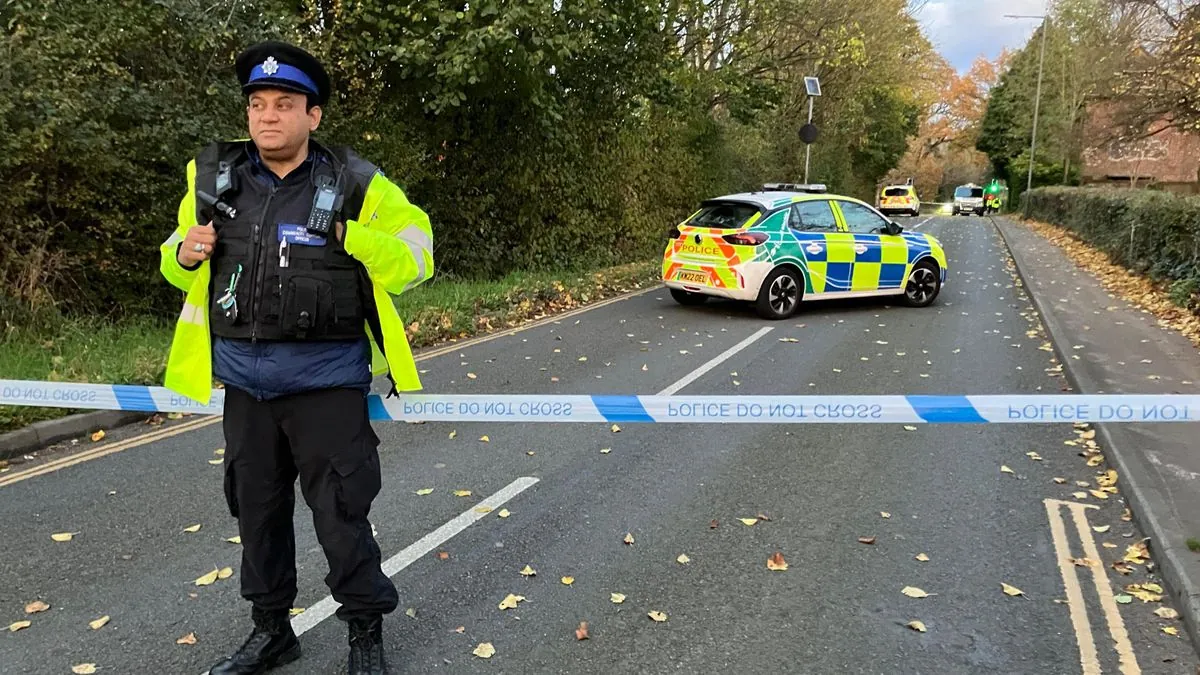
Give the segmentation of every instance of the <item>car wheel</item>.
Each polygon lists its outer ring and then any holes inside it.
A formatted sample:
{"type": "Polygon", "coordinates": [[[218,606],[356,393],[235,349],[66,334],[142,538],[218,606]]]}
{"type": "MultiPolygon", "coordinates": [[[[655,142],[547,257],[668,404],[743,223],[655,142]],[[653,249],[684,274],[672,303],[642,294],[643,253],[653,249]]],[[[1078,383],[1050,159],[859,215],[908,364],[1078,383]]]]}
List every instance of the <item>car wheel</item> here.
{"type": "Polygon", "coordinates": [[[705,303],[707,299],[705,295],[671,287],[670,293],[674,300],[678,303],[685,306],[697,306],[705,303]]]}
{"type": "Polygon", "coordinates": [[[786,319],[795,313],[800,303],[803,293],[803,283],[798,273],[793,269],[786,267],[779,267],[772,271],[762,283],[755,305],[757,313],[762,317],[767,319],[778,320],[786,319]]]}
{"type": "Polygon", "coordinates": [[[936,263],[929,260],[923,260],[913,267],[906,282],[904,294],[906,304],[911,307],[924,307],[933,303],[940,291],[940,271],[936,263]]]}

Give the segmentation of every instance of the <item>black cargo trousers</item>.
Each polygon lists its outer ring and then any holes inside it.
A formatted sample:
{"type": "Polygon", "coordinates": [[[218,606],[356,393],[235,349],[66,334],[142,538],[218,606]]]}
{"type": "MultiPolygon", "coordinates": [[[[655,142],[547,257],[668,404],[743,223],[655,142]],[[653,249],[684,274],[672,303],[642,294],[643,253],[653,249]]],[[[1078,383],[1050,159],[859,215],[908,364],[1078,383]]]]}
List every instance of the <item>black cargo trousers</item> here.
{"type": "Polygon", "coordinates": [[[325,581],[340,608],[336,612],[341,620],[367,619],[394,611],[398,603],[397,589],[381,568],[381,553],[367,518],[372,502],[382,487],[377,436],[370,424],[365,394],[354,389],[325,389],[261,401],[246,392],[230,387],[225,390],[223,425],[226,439],[224,490],[231,514],[238,520],[242,544],[241,594],[259,610],[289,610],[297,597],[293,517],[296,479],[300,479],[300,491],[312,512],[315,531],[330,567],[325,581]]]}

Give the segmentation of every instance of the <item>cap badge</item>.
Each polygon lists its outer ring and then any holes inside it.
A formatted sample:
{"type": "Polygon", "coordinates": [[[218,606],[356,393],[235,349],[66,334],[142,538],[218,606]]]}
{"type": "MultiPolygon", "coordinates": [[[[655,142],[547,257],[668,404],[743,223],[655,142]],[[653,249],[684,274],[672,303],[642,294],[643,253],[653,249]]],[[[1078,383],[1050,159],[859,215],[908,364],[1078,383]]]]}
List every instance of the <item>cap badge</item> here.
{"type": "Polygon", "coordinates": [[[269,76],[274,75],[279,69],[279,65],[274,57],[269,57],[262,63],[262,69],[265,74],[269,76]]]}

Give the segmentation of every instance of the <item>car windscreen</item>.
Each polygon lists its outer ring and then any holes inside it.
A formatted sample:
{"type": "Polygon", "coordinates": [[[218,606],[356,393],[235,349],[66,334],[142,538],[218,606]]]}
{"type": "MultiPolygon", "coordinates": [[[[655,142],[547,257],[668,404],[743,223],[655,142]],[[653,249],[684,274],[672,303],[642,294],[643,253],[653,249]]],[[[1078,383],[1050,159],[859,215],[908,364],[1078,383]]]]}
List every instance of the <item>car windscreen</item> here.
{"type": "Polygon", "coordinates": [[[983,198],[983,188],[958,187],[955,192],[955,198],[983,198]]]}
{"type": "Polygon", "coordinates": [[[706,203],[697,214],[686,223],[690,226],[721,229],[731,229],[738,228],[759,211],[758,207],[747,204],[728,202],[706,203]]]}
{"type": "Polygon", "coordinates": [[[907,188],[899,187],[885,189],[883,193],[885,197],[903,197],[908,196],[909,193],[907,188]]]}

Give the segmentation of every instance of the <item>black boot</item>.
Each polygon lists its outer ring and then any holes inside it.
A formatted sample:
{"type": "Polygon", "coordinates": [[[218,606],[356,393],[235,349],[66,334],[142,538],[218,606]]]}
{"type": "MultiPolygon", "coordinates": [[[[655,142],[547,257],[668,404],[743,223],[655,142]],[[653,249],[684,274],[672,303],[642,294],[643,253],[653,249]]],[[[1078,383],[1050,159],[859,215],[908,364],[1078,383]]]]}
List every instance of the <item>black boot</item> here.
{"type": "Polygon", "coordinates": [[[252,613],[255,626],[254,630],[237,652],[211,668],[208,675],[253,675],[265,672],[275,667],[297,660],[301,655],[300,643],[290,624],[287,611],[265,611],[254,608],[252,613]]]}
{"type": "Polygon", "coordinates": [[[385,675],[388,671],[384,655],[382,640],[382,617],[365,620],[352,620],[348,621],[350,650],[348,671],[349,675],[385,675]]]}

